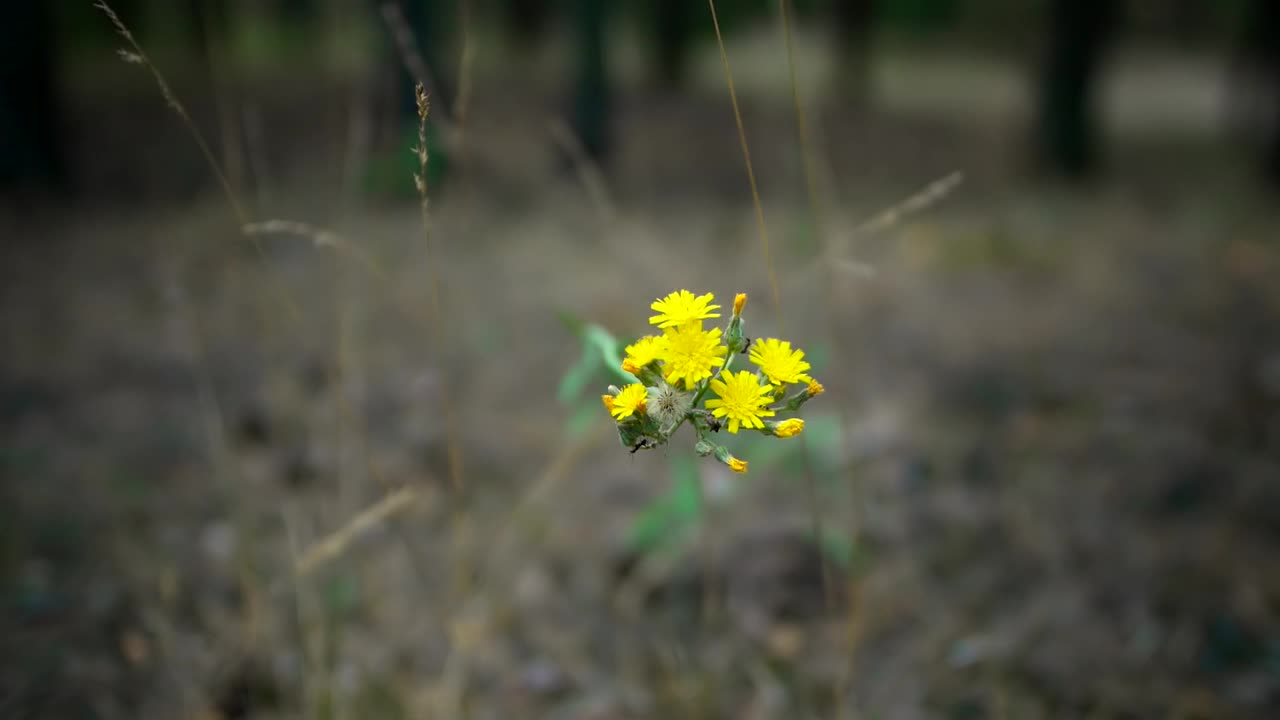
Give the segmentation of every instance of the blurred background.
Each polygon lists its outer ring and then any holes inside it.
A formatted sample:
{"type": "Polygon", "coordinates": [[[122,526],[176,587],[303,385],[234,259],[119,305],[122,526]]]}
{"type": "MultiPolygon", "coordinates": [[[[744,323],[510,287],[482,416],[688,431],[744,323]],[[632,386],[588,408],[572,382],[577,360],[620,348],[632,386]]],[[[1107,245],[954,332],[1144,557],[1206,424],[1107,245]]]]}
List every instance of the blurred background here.
{"type": "Polygon", "coordinates": [[[118,0],[18,0],[0,23],[0,632],[0,716],[18,718],[1280,718],[1280,4],[1266,0],[721,0],[713,5],[695,0],[118,0]],[[808,429],[797,441],[726,440],[752,467],[744,477],[692,456],[693,438],[629,454],[597,399],[611,378],[590,347],[600,327],[627,341],[646,332],[651,301],[676,289],[749,295],[747,335],[785,337],[806,350],[828,392],[805,407],[808,429]],[[413,179],[420,168],[416,80],[429,92],[425,214],[413,179]]]}

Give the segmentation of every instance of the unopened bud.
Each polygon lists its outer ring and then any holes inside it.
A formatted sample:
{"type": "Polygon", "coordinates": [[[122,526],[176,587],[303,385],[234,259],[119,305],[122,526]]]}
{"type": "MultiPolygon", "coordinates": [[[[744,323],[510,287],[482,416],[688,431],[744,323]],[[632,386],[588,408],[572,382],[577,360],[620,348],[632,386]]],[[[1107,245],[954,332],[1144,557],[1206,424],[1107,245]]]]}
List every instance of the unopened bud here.
{"type": "Polygon", "coordinates": [[[730,467],[733,472],[741,474],[747,472],[748,463],[733,456],[725,446],[716,446],[714,452],[716,459],[730,467]]]}
{"type": "Polygon", "coordinates": [[[771,429],[773,434],[779,438],[789,438],[798,435],[803,431],[805,424],[804,420],[799,418],[791,418],[772,425],[771,429]]]}

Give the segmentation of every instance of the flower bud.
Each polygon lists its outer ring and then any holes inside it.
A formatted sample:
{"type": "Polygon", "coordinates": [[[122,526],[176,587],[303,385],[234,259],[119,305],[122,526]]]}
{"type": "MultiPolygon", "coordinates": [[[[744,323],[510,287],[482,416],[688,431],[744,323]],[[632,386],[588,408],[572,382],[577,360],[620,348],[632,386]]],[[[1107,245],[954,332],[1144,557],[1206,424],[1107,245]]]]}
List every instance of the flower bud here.
{"type": "Polygon", "coordinates": [[[799,418],[791,418],[775,423],[770,423],[769,428],[776,437],[781,438],[789,438],[800,434],[803,430],[805,426],[804,420],[799,418]]]}
{"type": "Polygon", "coordinates": [[[785,403],[783,409],[787,411],[795,412],[809,400],[825,392],[823,385],[815,380],[810,380],[808,386],[802,389],[793,395],[785,399],[785,403]]]}
{"type": "Polygon", "coordinates": [[[727,448],[723,446],[716,446],[714,452],[716,459],[730,467],[733,472],[741,474],[747,472],[748,463],[733,456],[727,448]]]}
{"type": "Polygon", "coordinates": [[[643,440],[644,436],[638,424],[634,423],[619,423],[617,426],[621,445],[628,449],[634,449],[643,440]]]}
{"type": "Polygon", "coordinates": [[[730,354],[742,352],[746,346],[746,341],[743,335],[743,322],[741,316],[735,316],[731,320],[725,336],[725,342],[730,354]]]}

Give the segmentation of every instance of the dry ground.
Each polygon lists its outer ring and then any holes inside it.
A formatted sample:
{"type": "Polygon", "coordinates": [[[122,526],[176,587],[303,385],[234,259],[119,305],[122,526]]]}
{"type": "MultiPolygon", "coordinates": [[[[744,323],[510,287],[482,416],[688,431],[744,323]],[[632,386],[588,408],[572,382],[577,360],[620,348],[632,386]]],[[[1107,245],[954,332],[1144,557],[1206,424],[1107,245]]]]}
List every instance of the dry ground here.
{"type": "Polygon", "coordinates": [[[378,270],[299,238],[263,238],[260,253],[236,233],[227,207],[162,108],[148,115],[144,85],[132,104],[82,99],[83,176],[96,191],[76,209],[7,217],[2,264],[3,559],[6,649],[0,707],[10,717],[454,717],[653,718],[1273,717],[1280,700],[1280,484],[1280,262],[1274,206],[1195,113],[1211,90],[1182,90],[1187,74],[1138,62],[1117,77],[1158,99],[1121,103],[1110,180],[1083,193],[1036,182],[1020,168],[1022,112],[1006,66],[940,58],[888,64],[877,112],[821,106],[822,235],[813,233],[785,89],[743,67],[746,121],[763,190],[782,302],[774,309],[725,96],[708,81],[678,100],[637,88],[623,101],[622,153],[608,180],[613,207],[600,206],[573,175],[556,175],[543,116],[555,106],[535,90],[508,90],[498,70],[478,78],[469,166],[436,196],[430,256],[413,202],[351,198],[342,188],[349,87],[258,92],[271,158],[253,201],[261,218],[288,217],[331,228],[375,260],[378,270]],[[784,332],[823,360],[818,373],[831,391],[810,408],[842,426],[838,442],[809,446],[823,524],[852,539],[855,563],[825,597],[819,560],[803,535],[814,519],[802,473],[790,464],[765,465],[741,480],[702,466],[708,493],[738,490],[714,505],[701,538],[642,581],[620,573],[627,522],[668,484],[671,449],[627,455],[603,417],[586,435],[570,436],[554,389],[579,350],[556,314],[564,309],[624,333],[640,331],[650,299],[677,287],[751,294],[752,333],[784,332]],[[399,487],[418,499],[301,580],[290,569],[302,552],[399,487]],[[935,208],[870,236],[852,232],[873,211],[956,169],[968,181],[935,208]],[[455,402],[464,489],[450,486],[444,396],[455,402]],[[956,98],[927,90],[940,77],[988,88],[956,98]],[[874,276],[820,256],[822,244],[847,241],[841,259],[870,264],[874,276]],[[432,256],[441,279],[439,326],[428,309],[432,256]]]}

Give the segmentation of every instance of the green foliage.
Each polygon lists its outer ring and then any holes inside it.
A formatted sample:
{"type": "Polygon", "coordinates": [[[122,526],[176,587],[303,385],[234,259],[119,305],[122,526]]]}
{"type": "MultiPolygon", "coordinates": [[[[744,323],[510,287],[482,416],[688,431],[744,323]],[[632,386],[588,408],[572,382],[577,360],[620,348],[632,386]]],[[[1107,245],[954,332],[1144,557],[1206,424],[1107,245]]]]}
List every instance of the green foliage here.
{"type": "Polygon", "coordinates": [[[647,555],[682,544],[692,536],[691,530],[696,526],[702,511],[702,497],[698,465],[693,458],[682,454],[672,454],[670,462],[672,482],[669,489],[657,497],[637,515],[627,535],[627,548],[647,555]]]}
{"type": "MultiPolygon", "coordinates": [[[[598,325],[587,322],[571,313],[563,311],[559,314],[560,321],[579,341],[581,348],[579,359],[564,371],[557,388],[557,402],[571,408],[566,424],[566,434],[571,438],[580,438],[597,422],[607,421],[598,396],[587,389],[608,382],[632,383],[637,379],[621,370],[623,350],[628,343],[598,325]]],[[[673,453],[670,457],[670,482],[668,487],[637,514],[627,534],[627,548],[642,555],[676,549],[693,537],[693,530],[701,519],[704,506],[699,463],[687,454],[673,453]]],[[[784,476],[799,479],[810,473],[823,485],[830,485],[838,476],[841,465],[842,440],[839,420],[836,416],[818,414],[808,418],[803,438],[781,443],[764,435],[746,432],[733,436],[733,443],[757,470],[778,467],[784,476]]],[[[848,538],[835,534],[825,534],[820,543],[823,550],[839,567],[847,569],[855,564],[855,549],[848,538]]],[[[816,372],[822,372],[828,364],[829,348],[821,344],[813,346],[808,356],[816,372]]]]}
{"type": "Polygon", "coordinates": [[[948,270],[961,271],[994,269],[1003,270],[1018,270],[1034,273],[1052,273],[1060,267],[1062,262],[1062,248],[1050,243],[1034,243],[1023,240],[1011,232],[1000,228],[993,228],[980,231],[950,234],[945,241],[935,240],[934,257],[938,266],[948,270]]]}
{"type": "Polygon", "coordinates": [[[333,617],[348,617],[357,611],[360,605],[360,588],[355,578],[349,575],[335,575],[326,582],[324,586],[322,596],[326,613],[333,617]]]}
{"type": "MultiPolygon", "coordinates": [[[[585,322],[566,312],[560,312],[560,319],[579,339],[584,349],[578,363],[568,369],[562,378],[557,391],[557,399],[562,403],[568,403],[602,375],[610,375],[612,379],[626,383],[635,382],[635,378],[620,369],[622,362],[621,353],[626,344],[617,339],[607,330],[597,325],[585,322]]],[[[598,398],[593,396],[592,401],[598,406],[598,398]]]]}
{"type": "Polygon", "coordinates": [[[565,430],[570,438],[580,438],[600,419],[604,410],[597,395],[592,394],[582,397],[585,388],[599,386],[599,381],[605,377],[626,383],[634,382],[634,378],[621,371],[621,350],[625,345],[601,326],[585,322],[568,312],[560,312],[560,318],[567,328],[577,336],[582,345],[582,352],[578,361],[565,371],[557,388],[557,400],[560,404],[573,406],[565,430]]]}
{"type": "Polygon", "coordinates": [[[884,24],[910,32],[916,32],[938,30],[952,24],[970,3],[965,0],[886,0],[878,5],[877,11],[880,15],[877,19],[884,24]]]}
{"type": "MultiPolygon", "coordinates": [[[[578,438],[589,429],[592,423],[605,421],[605,412],[596,395],[592,394],[585,399],[580,397],[586,388],[597,386],[602,379],[627,383],[634,382],[634,378],[620,369],[622,350],[626,344],[598,325],[586,322],[568,312],[560,312],[560,319],[577,337],[582,346],[582,352],[578,361],[566,370],[556,391],[559,403],[574,405],[567,424],[567,435],[578,438]]],[[[701,514],[702,505],[698,467],[693,458],[683,455],[673,455],[671,459],[671,484],[668,490],[657,497],[636,517],[628,534],[628,548],[644,553],[651,553],[678,543],[688,537],[701,514]]]]}
{"type": "MultiPolygon", "coordinates": [[[[701,519],[704,499],[699,487],[701,481],[698,462],[686,455],[673,453],[670,460],[671,484],[667,490],[656,497],[637,515],[627,535],[627,549],[643,555],[671,550],[691,540],[694,536],[692,531],[701,519]]],[[[822,487],[836,486],[842,475],[841,444],[841,426],[838,418],[830,415],[814,415],[808,419],[804,435],[795,441],[787,443],[770,442],[768,437],[745,433],[735,444],[744,456],[751,456],[753,471],[778,467],[780,475],[800,483],[809,471],[822,487]],[[808,450],[808,461],[803,455],[808,450]]],[[[843,571],[854,572],[865,564],[866,559],[848,535],[831,529],[826,529],[818,540],[822,553],[843,571]]],[[[737,478],[734,483],[745,482],[745,478],[737,478]]],[[[723,498],[732,499],[732,492],[723,498]]]]}
{"type": "Polygon", "coordinates": [[[229,20],[231,27],[228,39],[230,55],[234,63],[246,71],[264,70],[278,64],[282,58],[297,57],[315,41],[315,28],[284,23],[264,13],[262,8],[256,8],[250,11],[232,14],[229,20]]]}
{"type": "Polygon", "coordinates": [[[353,716],[366,720],[400,720],[411,716],[399,689],[391,679],[374,676],[367,679],[356,694],[353,701],[354,711],[353,716]]]}
{"type": "Polygon", "coordinates": [[[586,434],[594,424],[600,421],[600,413],[602,409],[599,403],[585,400],[576,405],[567,422],[566,432],[570,438],[579,438],[586,434]]]}
{"type": "MultiPolygon", "coordinates": [[[[419,171],[419,161],[416,153],[406,151],[405,148],[415,148],[418,143],[417,119],[410,123],[406,123],[402,140],[394,145],[394,150],[374,156],[370,159],[364,180],[366,189],[373,194],[403,199],[418,198],[418,192],[414,183],[414,177],[419,171]]],[[[433,194],[440,189],[448,175],[450,163],[436,126],[428,120],[426,137],[428,151],[427,178],[428,193],[433,194]]]]}

